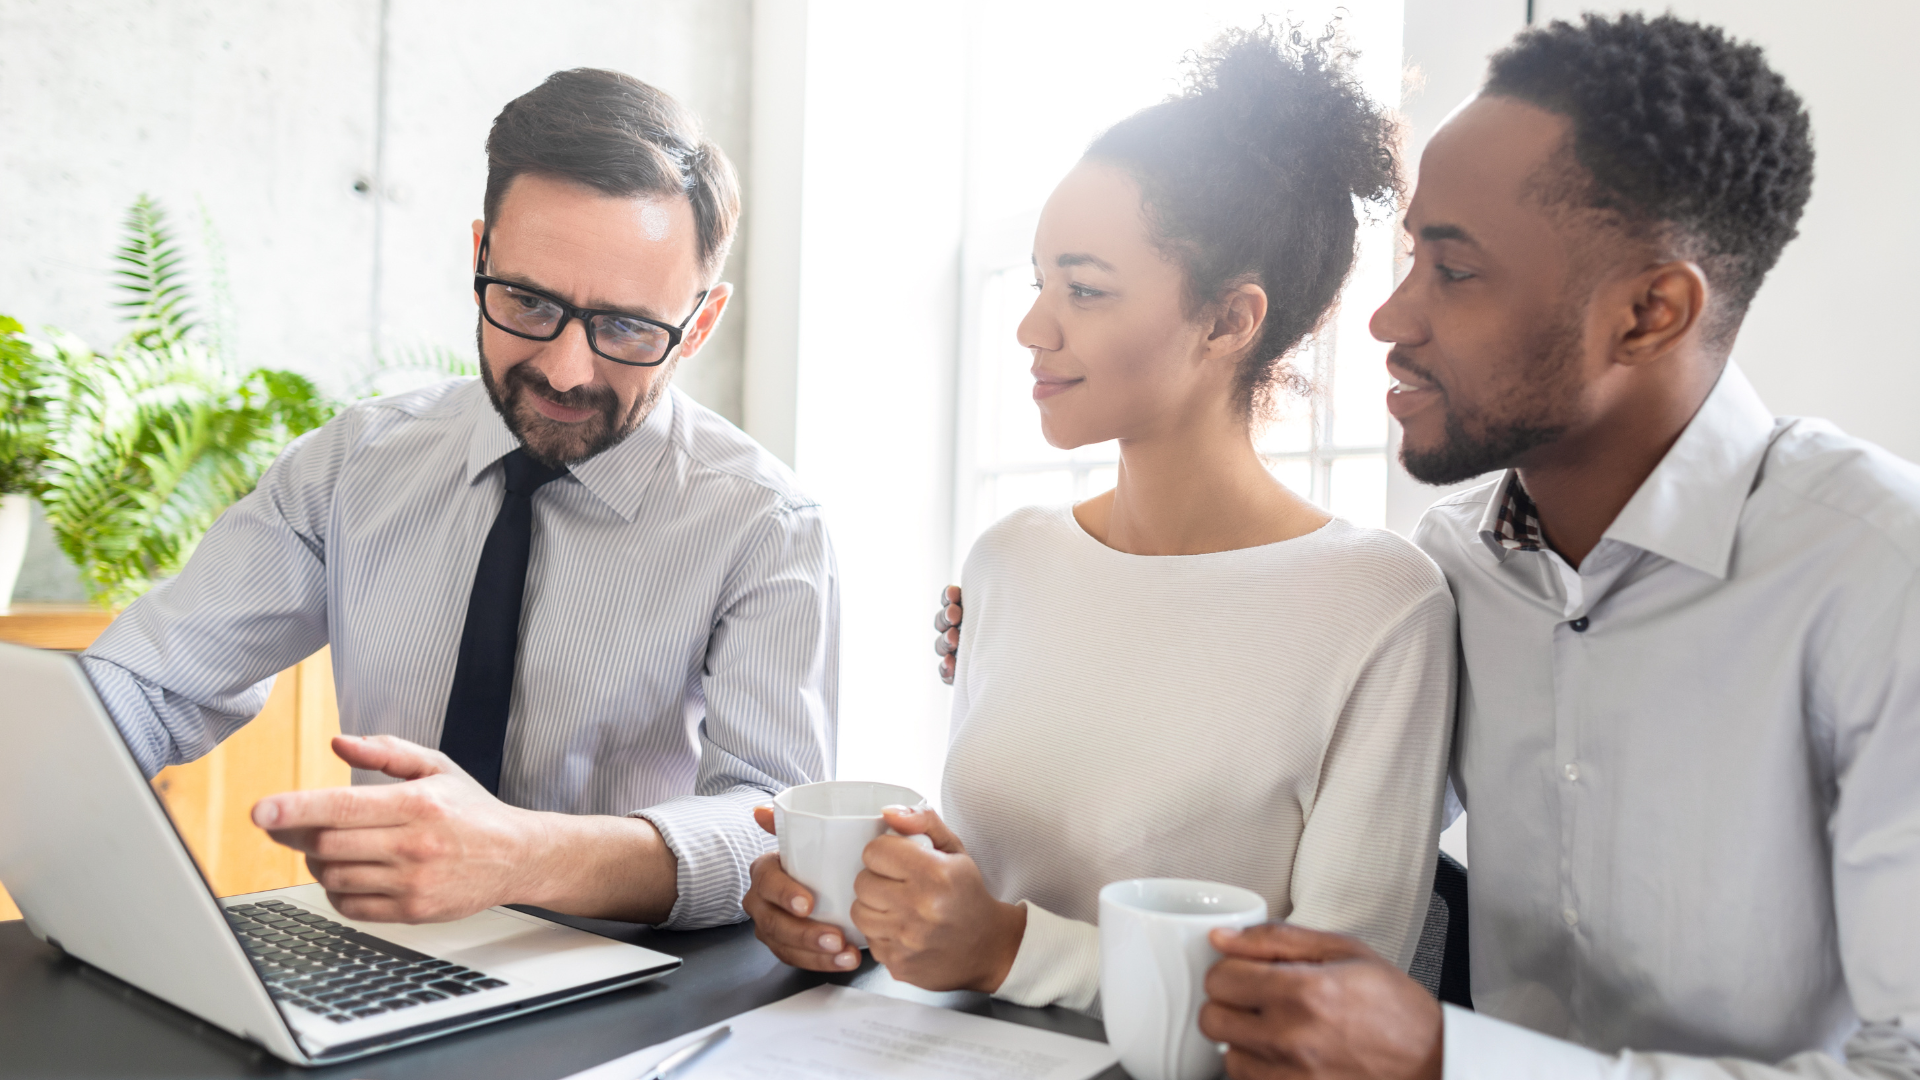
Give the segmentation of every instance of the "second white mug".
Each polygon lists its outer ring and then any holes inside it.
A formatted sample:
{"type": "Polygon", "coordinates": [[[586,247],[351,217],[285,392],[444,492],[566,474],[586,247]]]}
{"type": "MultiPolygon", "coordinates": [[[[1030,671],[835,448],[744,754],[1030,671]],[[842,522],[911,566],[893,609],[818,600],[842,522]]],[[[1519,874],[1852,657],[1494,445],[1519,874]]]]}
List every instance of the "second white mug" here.
{"type": "MultiPolygon", "coordinates": [[[[866,939],[853,925],[849,913],[854,900],[854,880],[863,868],[863,849],[874,839],[890,832],[881,813],[887,806],[926,807],[925,799],[915,791],[896,785],[858,781],[831,781],[791,787],[774,798],[773,803],[781,864],[789,875],[813,892],[814,905],[809,917],[839,927],[853,947],[866,947],[866,939]]],[[[921,836],[912,839],[930,849],[932,842],[921,836]]]]}
{"type": "Polygon", "coordinates": [[[1098,895],[1101,963],[1101,1007],[1108,1038],[1127,1073],[1136,1080],[1212,1080],[1222,1069],[1221,1051],[1198,1030],[1197,1017],[1205,998],[1203,979],[1220,956],[1208,940],[1208,932],[1217,927],[1244,928],[1267,921],[1268,905],[1259,894],[1236,886],[1185,879],[1133,879],[1107,884],[1098,895]]]}

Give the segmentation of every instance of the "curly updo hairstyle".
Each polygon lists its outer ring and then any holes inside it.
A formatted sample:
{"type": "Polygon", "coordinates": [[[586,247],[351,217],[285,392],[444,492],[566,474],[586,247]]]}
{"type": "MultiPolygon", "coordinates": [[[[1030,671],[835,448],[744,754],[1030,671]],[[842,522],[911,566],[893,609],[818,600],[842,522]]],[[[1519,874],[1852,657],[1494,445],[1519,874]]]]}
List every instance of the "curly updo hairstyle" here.
{"type": "Polygon", "coordinates": [[[1231,288],[1250,282],[1262,287],[1269,305],[1257,342],[1237,364],[1235,401],[1251,420],[1272,415],[1276,390],[1308,391],[1311,383],[1286,359],[1328,314],[1353,264],[1360,209],[1365,203],[1391,210],[1402,188],[1396,162],[1397,123],[1363,92],[1352,70],[1353,55],[1331,30],[1314,40],[1296,24],[1263,24],[1256,29],[1229,31],[1189,58],[1194,68],[1182,93],[1124,119],[1095,139],[1084,156],[1125,169],[1142,190],[1144,214],[1157,245],[1185,269],[1185,306],[1189,317],[1199,318],[1231,288]]]}
{"type": "Polygon", "coordinates": [[[1729,304],[1719,312],[1720,332],[1734,327],[1790,239],[1811,192],[1814,158],[1809,117],[1799,96],[1769,67],[1759,47],[1730,39],[1721,29],[1673,18],[1626,14],[1611,18],[1589,14],[1577,25],[1560,20],[1525,32],[1492,59],[1483,92],[1515,98],[1569,119],[1577,183],[1555,186],[1552,196],[1613,215],[1629,233],[1657,238],[1700,262],[1705,275],[1729,304]]]}

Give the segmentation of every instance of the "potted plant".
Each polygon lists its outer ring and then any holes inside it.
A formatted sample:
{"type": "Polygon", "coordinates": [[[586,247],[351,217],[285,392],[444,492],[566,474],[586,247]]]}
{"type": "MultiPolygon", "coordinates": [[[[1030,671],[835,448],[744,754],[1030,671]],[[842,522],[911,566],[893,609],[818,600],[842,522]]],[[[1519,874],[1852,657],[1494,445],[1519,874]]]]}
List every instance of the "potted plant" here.
{"type": "Polygon", "coordinates": [[[12,323],[10,357],[25,343],[23,384],[33,386],[21,413],[20,460],[33,460],[22,487],[43,504],[57,543],[80,569],[94,600],[107,607],[127,602],[160,579],[176,574],[219,513],[247,492],[289,440],[329,419],[337,407],[301,374],[271,369],[238,370],[224,345],[230,334],[206,334],[192,317],[176,247],[159,206],[143,195],[129,211],[117,282],[130,332],[104,354],[68,334],[29,339],[12,323]]]}
{"type": "Polygon", "coordinates": [[[45,456],[48,438],[42,386],[45,367],[17,321],[0,315],[0,613],[5,613],[26,552],[30,519],[30,504],[45,456]]]}

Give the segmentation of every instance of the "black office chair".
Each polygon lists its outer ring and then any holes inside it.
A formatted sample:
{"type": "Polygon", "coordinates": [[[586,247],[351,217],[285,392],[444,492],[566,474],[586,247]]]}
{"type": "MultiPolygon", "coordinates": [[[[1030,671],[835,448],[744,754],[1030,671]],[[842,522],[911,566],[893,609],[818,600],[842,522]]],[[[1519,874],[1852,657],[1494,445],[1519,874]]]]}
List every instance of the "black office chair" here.
{"type": "Polygon", "coordinates": [[[1438,858],[1426,922],[1409,974],[1443,1002],[1472,1010],[1468,948],[1468,905],[1466,868],[1442,851],[1438,858]]]}

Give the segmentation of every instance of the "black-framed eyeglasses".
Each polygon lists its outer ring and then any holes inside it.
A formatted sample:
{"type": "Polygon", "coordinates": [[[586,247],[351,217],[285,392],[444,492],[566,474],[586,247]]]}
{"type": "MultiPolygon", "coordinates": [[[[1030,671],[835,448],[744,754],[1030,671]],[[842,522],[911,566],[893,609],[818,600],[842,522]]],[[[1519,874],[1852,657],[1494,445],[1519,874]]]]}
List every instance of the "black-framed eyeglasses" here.
{"type": "MultiPolygon", "coordinates": [[[[554,341],[575,317],[583,322],[589,347],[597,355],[622,365],[648,367],[662,364],[683,339],[686,328],[701,311],[711,289],[701,292],[690,315],[677,326],[624,312],[578,308],[546,292],[521,284],[475,273],[474,286],[484,319],[500,330],[528,340],[554,341]]],[[[485,267],[491,237],[483,237],[477,263],[485,267]]]]}

